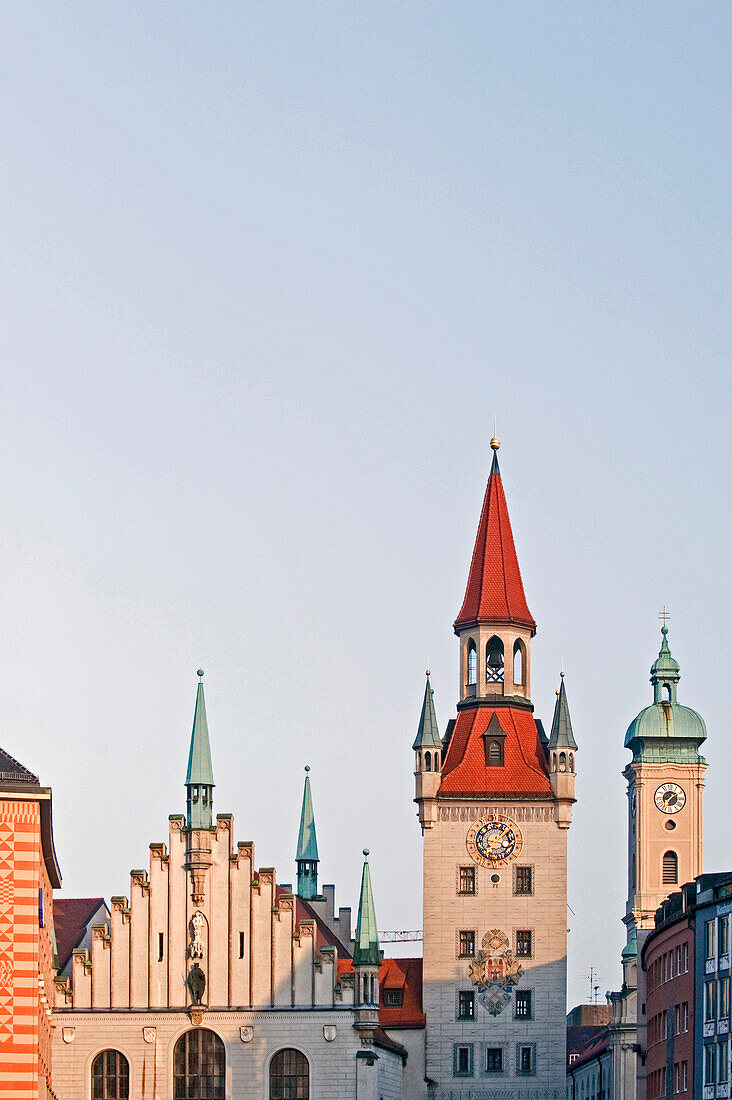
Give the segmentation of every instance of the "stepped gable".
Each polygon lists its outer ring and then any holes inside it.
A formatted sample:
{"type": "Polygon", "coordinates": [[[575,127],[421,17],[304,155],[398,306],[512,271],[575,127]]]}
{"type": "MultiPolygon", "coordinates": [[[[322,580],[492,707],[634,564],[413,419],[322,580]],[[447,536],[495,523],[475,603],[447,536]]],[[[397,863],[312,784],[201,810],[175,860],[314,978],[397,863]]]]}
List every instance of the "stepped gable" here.
{"type": "Polygon", "coordinates": [[[456,631],[477,622],[513,624],[529,627],[533,635],[536,631],[536,623],[528,608],[524,590],[496,453],[493,462],[486,490],[473,553],[466,590],[462,606],[454,625],[456,631]]]}
{"type": "Polygon", "coordinates": [[[551,797],[551,787],[547,772],[546,757],[532,712],[524,708],[481,706],[459,711],[442,768],[442,780],[437,797],[448,797],[460,795],[506,795],[551,797]],[[500,767],[486,767],[483,735],[495,715],[505,735],[504,765],[500,767]]]}

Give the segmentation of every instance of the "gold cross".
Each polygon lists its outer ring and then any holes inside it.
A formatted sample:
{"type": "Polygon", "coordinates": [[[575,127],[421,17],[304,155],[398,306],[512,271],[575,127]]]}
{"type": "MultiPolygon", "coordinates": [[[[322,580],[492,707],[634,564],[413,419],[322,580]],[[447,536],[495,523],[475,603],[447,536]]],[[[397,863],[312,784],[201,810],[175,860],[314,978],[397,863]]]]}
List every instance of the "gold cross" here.
{"type": "Polygon", "coordinates": [[[659,614],[659,619],[662,619],[665,627],[670,616],[670,613],[669,613],[664,605],[663,609],[659,614]]]}

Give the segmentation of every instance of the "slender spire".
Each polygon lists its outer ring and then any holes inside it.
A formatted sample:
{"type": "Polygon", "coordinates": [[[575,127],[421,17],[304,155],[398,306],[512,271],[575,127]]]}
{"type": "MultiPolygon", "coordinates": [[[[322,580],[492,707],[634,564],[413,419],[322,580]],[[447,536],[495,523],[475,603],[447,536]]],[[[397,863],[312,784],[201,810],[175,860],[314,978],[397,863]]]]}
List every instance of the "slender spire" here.
{"type": "Polygon", "coordinates": [[[426,673],[427,680],[417,734],[412,747],[413,750],[428,747],[441,747],[442,742],[440,737],[433,699],[434,693],[430,683],[430,673],[428,669],[426,673]]]}
{"type": "Polygon", "coordinates": [[[304,788],[296,859],[297,865],[298,887],[297,892],[299,896],[309,900],[318,894],[317,880],[318,866],[319,861],[313,808],[309,775],[310,767],[306,764],[305,769],[306,774],[304,788]]]}
{"type": "Polygon", "coordinates": [[[535,633],[536,625],[526,602],[498,461],[499,440],[494,436],[490,443],[494,453],[477,533],[463,605],[454,624],[456,632],[461,628],[480,621],[495,623],[515,624],[528,627],[535,633]]]}
{"type": "Polygon", "coordinates": [[[354,966],[379,966],[381,961],[376,919],[368,860],[369,850],[363,849],[364,861],[358,914],[355,937],[355,945],[353,958],[354,966]]]}
{"type": "Polygon", "coordinates": [[[664,607],[663,611],[659,617],[663,619],[662,634],[662,644],[657,658],[652,665],[650,679],[654,689],[654,703],[665,701],[676,702],[677,698],[677,687],[680,677],[680,667],[677,661],[672,657],[668,643],[668,635],[669,629],[667,625],[669,614],[664,607]]]}
{"type": "Polygon", "coordinates": [[[187,795],[187,826],[192,829],[212,827],[212,800],[214,783],[203,684],[203,670],[199,669],[197,673],[199,680],[198,684],[186,779],[187,795]]]}
{"type": "Polygon", "coordinates": [[[564,672],[562,671],[560,678],[560,686],[557,695],[548,747],[550,750],[557,749],[565,749],[576,750],[577,746],[573,734],[564,681],[564,672]]]}

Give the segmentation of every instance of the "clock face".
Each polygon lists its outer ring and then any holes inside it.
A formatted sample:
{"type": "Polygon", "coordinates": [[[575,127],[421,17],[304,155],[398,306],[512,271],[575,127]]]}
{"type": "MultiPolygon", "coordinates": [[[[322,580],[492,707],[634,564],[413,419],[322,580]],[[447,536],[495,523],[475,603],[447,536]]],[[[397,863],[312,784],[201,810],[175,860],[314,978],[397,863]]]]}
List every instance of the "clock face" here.
{"type": "Polygon", "coordinates": [[[481,866],[492,867],[506,865],[518,856],[523,846],[523,838],[519,828],[513,821],[501,815],[492,815],[480,819],[472,826],[467,835],[466,842],[467,849],[472,859],[481,866]]]}
{"type": "Polygon", "coordinates": [[[686,799],[685,793],[681,786],[675,783],[667,783],[662,785],[656,790],[654,798],[655,804],[658,809],[664,813],[669,814],[677,813],[684,807],[686,799]]]}

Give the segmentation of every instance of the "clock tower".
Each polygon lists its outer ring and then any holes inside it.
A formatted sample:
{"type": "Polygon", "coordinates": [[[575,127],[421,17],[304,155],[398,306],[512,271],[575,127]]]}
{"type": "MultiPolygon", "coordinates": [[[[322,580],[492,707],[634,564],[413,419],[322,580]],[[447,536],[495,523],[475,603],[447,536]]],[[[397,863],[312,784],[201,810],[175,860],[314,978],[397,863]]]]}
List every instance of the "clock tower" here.
{"type": "Polygon", "coordinates": [[[702,873],[702,796],[706,763],[698,749],[706,737],[705,723],[697,712],[678,703],[679,664],[671,655],[668,642],[668,627],[664,620],[660,653],[651,668],[654,701],[631,722],[625,737],[625,747],[632,751],[633,758],[624,771],[628,786],[628,899],[625,919],[630,945],[640,929],[653,929],[655,912],[661,902],[681,884],[690,881],[702,873]]]}
{"type": "Polygon", "coordinates": [[[575,745],[563,679],[558,692],[550,738],[534,715],[530,692],[531,644],[537,628],[526,601],[498,463],[499,439],[490,440],[494,452],[463,603],[453,628],[459,640],[459,698],[456,715],[440,738],[429,679],[414,746],[416,794],[424,848],[424,913],[423,1002],[426,1019],[426,1077],[430,1100],[480,1100],[499,1095],[506,1100],[562,1100],[566,1095],[564,1025],[566,1006],[566,843],[574,800],[575,745]]]}

